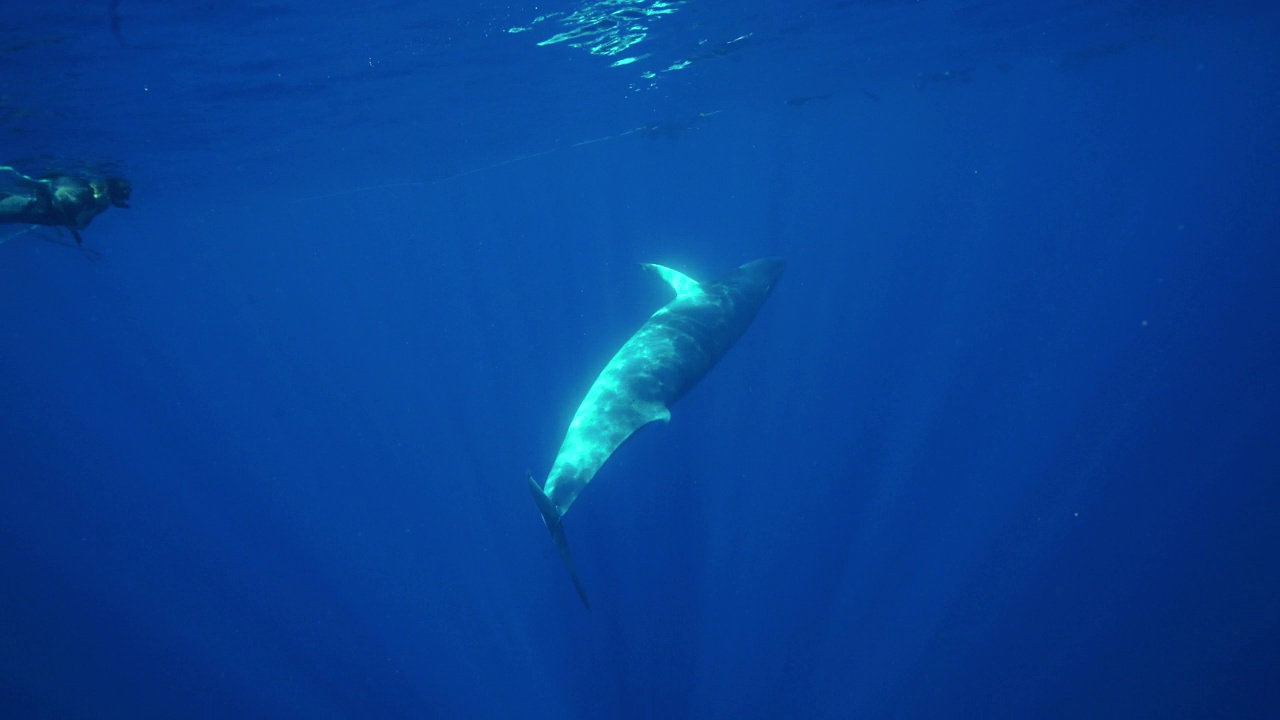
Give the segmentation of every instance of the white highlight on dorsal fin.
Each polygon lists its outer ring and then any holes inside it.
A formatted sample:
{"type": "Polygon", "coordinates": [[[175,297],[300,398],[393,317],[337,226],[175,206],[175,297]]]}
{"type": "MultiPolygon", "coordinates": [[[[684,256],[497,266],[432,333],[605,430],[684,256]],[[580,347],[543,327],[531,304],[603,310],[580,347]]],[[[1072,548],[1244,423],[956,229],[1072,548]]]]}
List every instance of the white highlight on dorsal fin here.
{"type": "Polygon", "coordinates": [[[676,270],[660,265],[644,262],[641,266],[656,273],[672,287],[678,297],[699,295],[704,292],[699,282],[688,276],[676,270]]]}
{"type": "Polygon", "coordinates": [[[658,403],[649,409],[646,414],[650,422],[658,422],[669,423],[671,418],[670,410],[665,405],[658,403]]]}

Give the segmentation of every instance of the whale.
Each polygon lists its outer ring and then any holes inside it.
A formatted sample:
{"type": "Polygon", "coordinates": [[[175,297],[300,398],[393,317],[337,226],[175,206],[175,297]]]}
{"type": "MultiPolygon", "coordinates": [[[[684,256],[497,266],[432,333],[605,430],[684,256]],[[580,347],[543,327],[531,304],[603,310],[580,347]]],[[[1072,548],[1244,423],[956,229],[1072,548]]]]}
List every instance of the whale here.
{"type": "Polygon", "coordinates": [[[527,474],[527,484],[547,529],[564,562],[584,607],[591,607],[570,553],[563,527],[563,517],[613,453],[640,428],[652,422],[670,422],[670,407],[695,386],[742,336],[782,276],[787,261],[771,257],[747,262],[715,282],[700,282],[672,268],[646,262],[642,267],[658,275],[674,291],[675,297],[657,311],[625,342],[595,379],[572,418],[545,484],[540,487],[531,472],[527,474]]]}

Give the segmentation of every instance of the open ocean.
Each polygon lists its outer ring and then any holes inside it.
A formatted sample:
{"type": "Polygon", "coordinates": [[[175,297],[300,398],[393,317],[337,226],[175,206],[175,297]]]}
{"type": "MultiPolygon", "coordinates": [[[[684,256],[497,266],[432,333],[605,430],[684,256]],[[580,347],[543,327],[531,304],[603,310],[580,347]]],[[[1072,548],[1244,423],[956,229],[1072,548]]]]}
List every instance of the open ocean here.
{"type": "Polygon", "coordinates": [[[1278,718],[1280,700],[1280,3],[1132,0],[607,0],[434,2],[298,0],[6,0],[0,19],[0,162],[35,177],[55,171],[124,176],[134,183],[130,209],[109,208],[74,242],[66,229],[0,224],[0,718],[458,718],[463,719],[1278,718]],[[607,360],[672,293],[639,263],[660,263],[707,281],[765,255],[786,257],[789,269],[745,335],[693,391],[614,454],[563,521],[592,608],[584,609],[526,487],[526,472],[545,480],[575,408],[607,360]]]}

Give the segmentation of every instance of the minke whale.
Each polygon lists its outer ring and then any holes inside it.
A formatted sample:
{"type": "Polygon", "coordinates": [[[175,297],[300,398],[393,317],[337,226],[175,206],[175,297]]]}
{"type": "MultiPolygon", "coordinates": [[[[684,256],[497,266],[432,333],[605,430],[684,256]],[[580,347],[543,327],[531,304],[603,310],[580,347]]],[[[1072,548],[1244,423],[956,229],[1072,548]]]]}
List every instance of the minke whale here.
{"type": "Polygon", "coordinates": [[[529,473],[528,485],[547,528],[566,565],[583,604],[589,608],[589,602],[572,561],[562,525],[564,515],[615,450],[641,427],[653,421],[669,422],[670,408],[711,369],[746,330],[782,275],[786,264],[782,258],[765,258],[746,263],[716,282],[701,283],[673,269],[653,264],[642,265],[669,283],[676,297],[656,312],[618,351],[595,380],[576,411],[543,488],[529,473]]]}

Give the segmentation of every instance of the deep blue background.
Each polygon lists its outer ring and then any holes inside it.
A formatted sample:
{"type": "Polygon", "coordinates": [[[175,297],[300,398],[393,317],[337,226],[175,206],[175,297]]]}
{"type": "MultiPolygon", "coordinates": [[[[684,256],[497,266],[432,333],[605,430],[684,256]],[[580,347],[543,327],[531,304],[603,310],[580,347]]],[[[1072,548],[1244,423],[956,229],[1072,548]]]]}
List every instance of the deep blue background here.
{"type": "Polygon", "coordinates": [[[564,4],[123,2],[114,38],[106,1],[7,8],[0,24],[0,159],[30,171],[85,163],[131,176],[135,205],[97,218],[80,253],[55,231],[25,232],[0,245],[0,709],[4,717],[473,717],[477,718],[1274,717],[1278,637],[1280,268],[1280,15],[1271,3],[1042,2],[689,2],[652,25],[644,62],[622,67],[566,46],[537,47],[554,29],[506,32],[564,4]],[[637,262],[663,262],[705,279],[766,253],[788,256],[789,272],[745,338],[660,427],[646,429],[612,459],[565,521],[594,609],[583,611],[523,485],[525,468],[544,478],[573,411],[598,369],[668,294],[637,262]],[[639,73],[695,55],[703,60],[647,83],[639,73]]]}

